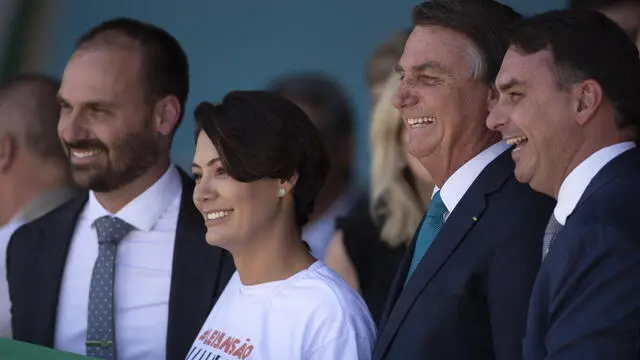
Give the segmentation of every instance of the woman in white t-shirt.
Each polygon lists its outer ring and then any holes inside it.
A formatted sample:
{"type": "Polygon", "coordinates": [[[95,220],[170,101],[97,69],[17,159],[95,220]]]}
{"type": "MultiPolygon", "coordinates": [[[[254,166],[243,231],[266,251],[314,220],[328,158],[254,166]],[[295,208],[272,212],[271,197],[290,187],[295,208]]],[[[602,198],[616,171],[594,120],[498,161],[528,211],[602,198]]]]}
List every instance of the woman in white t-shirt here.
{"type": "Polygon", "coordinates": [[[187,356],[187,360],[199,359],[344,360],[370,358],[375,334],[374,324],[365,303],[338,275],[312,256],[301,238],[301,230],[313,208],[314,201],[324,183],[328,168],[328,162],[317,130],[301,109],[279,95],[260,91],[244,91],[227,94],[220,105],[203,102],[196,109],[197,136],[193,170],[196,180],[194,202],[205,218],[207,229],[207,243],[227,249],[232,255],[237,269],[207,319],[187,356]]]}

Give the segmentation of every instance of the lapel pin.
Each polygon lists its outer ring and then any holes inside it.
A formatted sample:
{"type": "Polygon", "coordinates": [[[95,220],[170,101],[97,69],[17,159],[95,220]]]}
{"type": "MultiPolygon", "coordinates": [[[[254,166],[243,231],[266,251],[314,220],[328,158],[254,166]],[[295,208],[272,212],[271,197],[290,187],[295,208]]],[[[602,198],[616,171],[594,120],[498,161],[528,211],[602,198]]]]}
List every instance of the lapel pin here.
{"type": "Polygon", "coordinates": [[[474,216],[473,218],[472,216],[472,219],[474,222],[478,220],[478,218],[474,216]]]}

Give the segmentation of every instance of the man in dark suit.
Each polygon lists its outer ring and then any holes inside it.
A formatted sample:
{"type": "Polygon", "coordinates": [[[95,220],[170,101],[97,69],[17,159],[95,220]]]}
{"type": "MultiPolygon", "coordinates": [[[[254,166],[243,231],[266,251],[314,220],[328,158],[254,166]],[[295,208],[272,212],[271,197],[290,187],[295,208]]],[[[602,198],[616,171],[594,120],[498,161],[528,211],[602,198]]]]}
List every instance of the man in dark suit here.
{"type": "Polygon", "coordinates": [[[61,108],[58,132],[69,158],[74,180],[89,191],[17,231],[11,239],[7,257],[7,271],[12,307],[12,324],[15,339],[106,359],[183,359],[233,270],[231,259],[225,252],[206,243],[204,220],[191,201],[195,182],[170,162],[170,146],[173,135],[183,117],[188,88],[188,65],[186,55],[176,40],[162,29],[130,19],[115,19],[99,25],[80,38],[73,55],[65,68],[58,96],[61,108]]]}
{"type": "Polygon", "coordinates": [[[401,80],[394,102],[407,126],[410,139],[407,147],[432,176],[437,186],[425,216],[396,277],[385,313],[381,320],[378,340],[374,352],[374,359],[490,359],[513,360],[520,356],[529,296],[540,262],[543,231],[554,203],[551,198],[533,191],[515,180],[509,146],[500,140],[500,134],[485,127],[490,105],[497,99],[492,84],[508,45],[502,27],[520,17],[511,9],[494,1],[434,0],[418,5],[413,12],[414,28],[407,42],[398,67],[401,80]]]}
{"type": "Polygon", "coordinates": [[[529,360],[554,359],[639,359],[640,353],[640,218],[637,207],[640,202],[640,152],[634,143],[640,118],[640,62],[637,49],[624,31],[599,12],[571,10],[546,13],[517,23],[509,34],[511,44],[496,81],[501,93],[499,102],[492,110],[486,125],[502,132],[504,138],[517,143],[515,175],[519,181],[529,183],[533,189],[556,198],[557,202],[544,237],[544,259],[532,293],[524,343],[524,359],[529,360]]]}

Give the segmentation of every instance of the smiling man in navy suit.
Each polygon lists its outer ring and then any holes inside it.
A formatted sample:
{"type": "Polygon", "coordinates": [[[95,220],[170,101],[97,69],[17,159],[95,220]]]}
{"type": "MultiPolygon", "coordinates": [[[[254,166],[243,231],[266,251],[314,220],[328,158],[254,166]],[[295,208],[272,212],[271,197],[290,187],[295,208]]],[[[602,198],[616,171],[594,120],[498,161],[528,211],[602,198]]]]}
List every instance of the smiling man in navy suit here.
{"type": "Polygon", "coordinates": [[[514,154],[516,178],[538,191],[558,199],[544,237],[544,259],[533,289],[524,342],[524,360],[552,360],[597,359],[637,360],[640,356],[640,216],[638,210],[640,199],[640,153],[634,142],[640,120],[640,61],[636,47],[624,31],[598,11],[551,11],[517,23],[509,34],[512,44],[506,55],[496,82],[501,94],[499,103],[493,108],[487,123],[490,128],[501,131],[504,138],[518,144],[514,154]]]}
{"type": "Polygon", "coordinates": [[[540,263],[543,232],[554,203],[553,199],[535,192],[514,179],[510,145],[500,141],[500,134],[486,128],[485,123],[490,107],[497,98],[493,83],[508,44],[503,34],[504,26],[520,17],[510,8],[490,0],[434,0],[418,5],[413,12],[414,25],[397,68],[401,80],[394,102],[406,124],[410,138],[408,148],[432,176],[437,186],[426,214],[401,265],[380,323],[379,337],[374,352],[374,359],[470,359],[514,360],[520,356],[529,296],[540,263]]]}

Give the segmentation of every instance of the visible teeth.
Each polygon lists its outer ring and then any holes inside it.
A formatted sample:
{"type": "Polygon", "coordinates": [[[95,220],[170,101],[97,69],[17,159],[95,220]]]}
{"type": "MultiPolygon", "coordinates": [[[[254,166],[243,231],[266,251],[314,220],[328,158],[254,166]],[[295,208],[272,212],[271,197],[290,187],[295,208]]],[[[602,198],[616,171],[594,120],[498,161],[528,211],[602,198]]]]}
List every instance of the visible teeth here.
{"type": "Polygon", "coordinates": [[[101,152],[100,150],[92,150],[88,151],[72,151],[72,156],[78,158],[87,158],[95,155],[101,152]]]}
{"type": "Polygon", "coordinates": [[[527,137],[523,135],[524,136],[518,136],[509,138],[504,141],[509,145],[518,145],[525,141],[529,140],[528,139],[527,137]]]}
{"type": "Polygon", "coordinates": [[[206,216],[208,220],[214,220],[219,219],[225,217],[229,215],[229,211],[218,211],[216,212],[212,212],[207,214],[206,216]]]}
{"type": "Polygon", "coordinates": [[[411,127],[418,127],[429,124],[433,123],[436,119],[435,117],[430,116],[428,117],[409,118],[408,117],[407,122],[411,127]]]}

